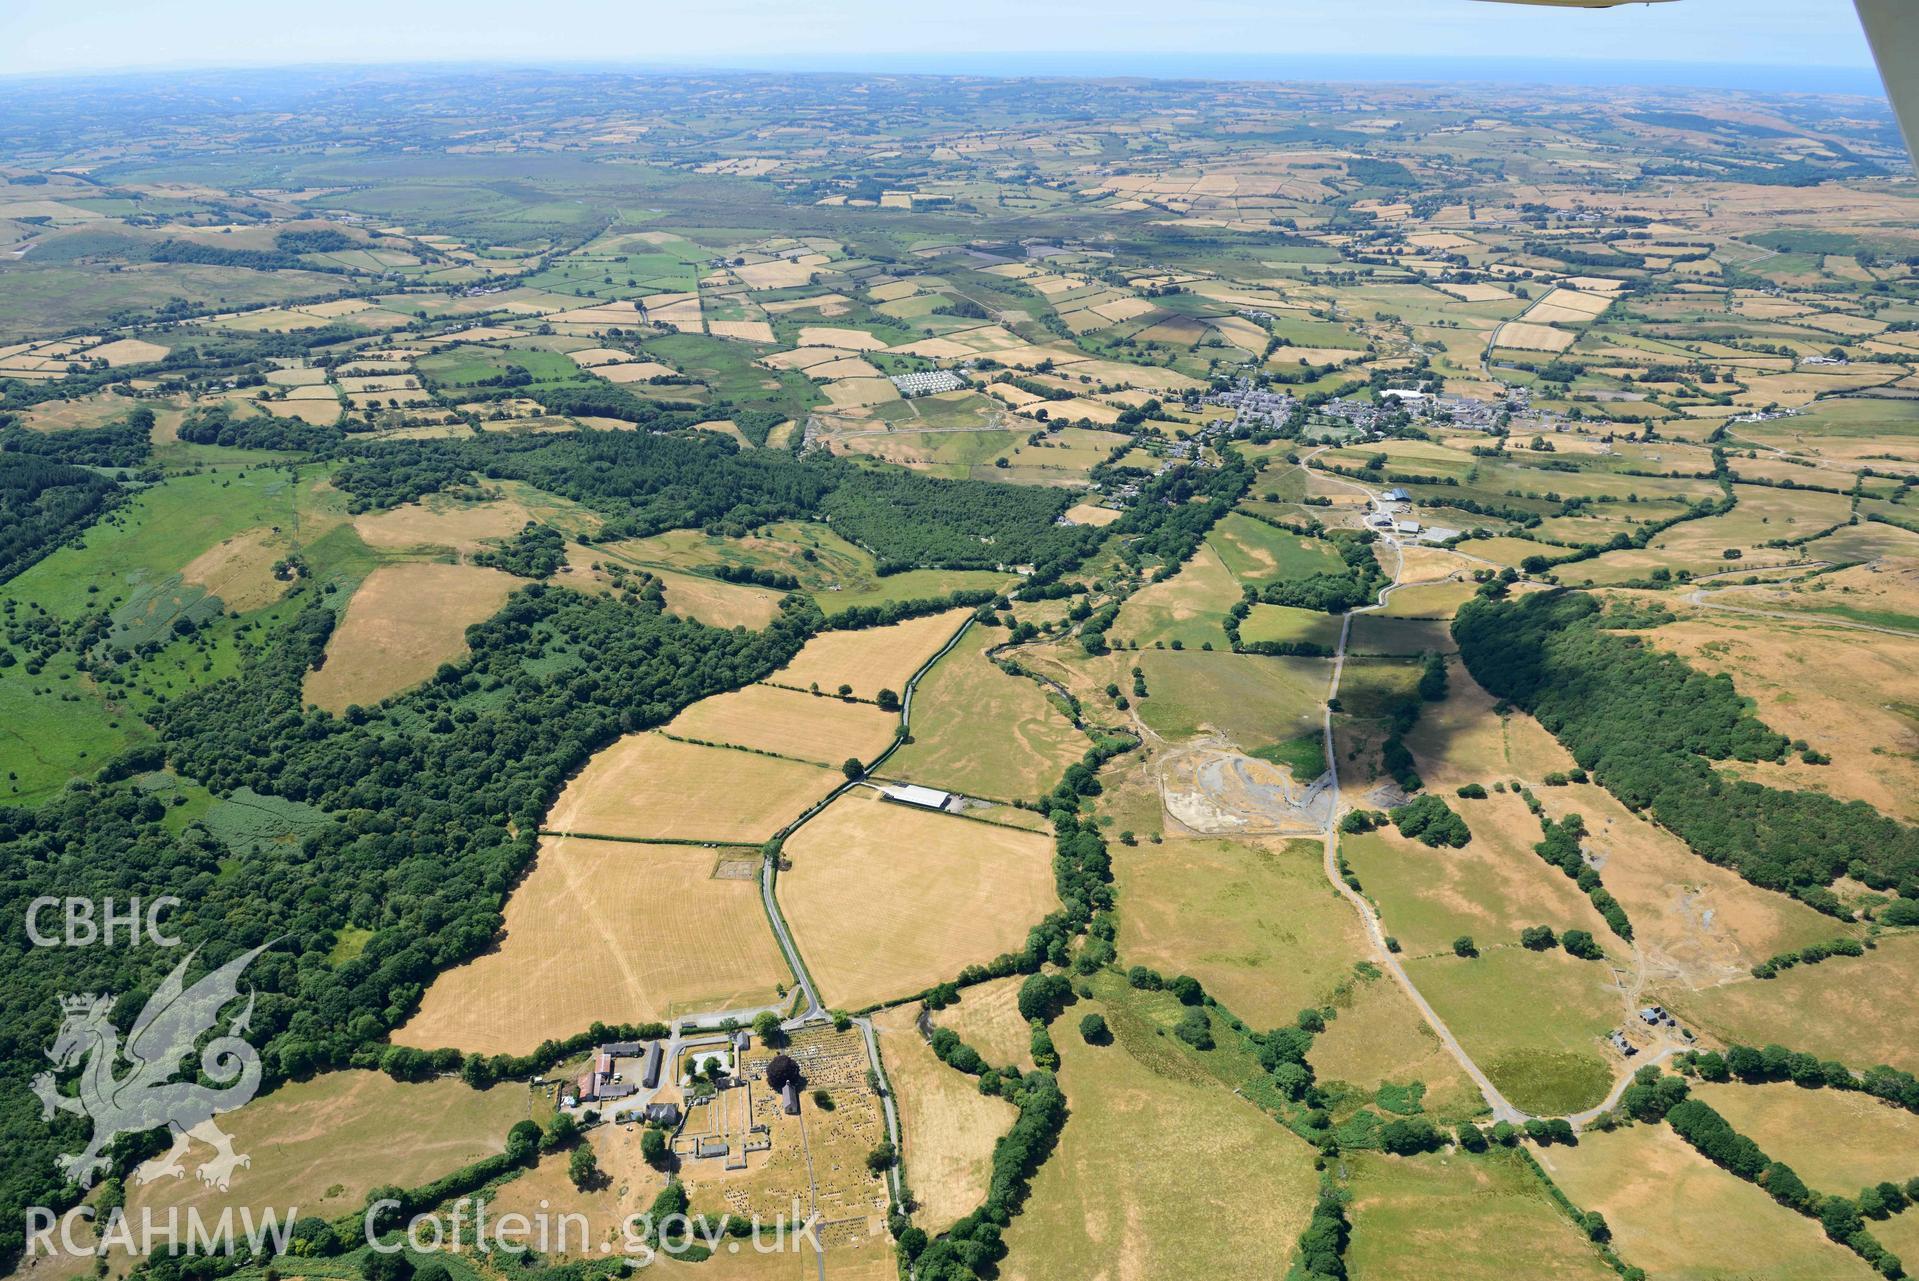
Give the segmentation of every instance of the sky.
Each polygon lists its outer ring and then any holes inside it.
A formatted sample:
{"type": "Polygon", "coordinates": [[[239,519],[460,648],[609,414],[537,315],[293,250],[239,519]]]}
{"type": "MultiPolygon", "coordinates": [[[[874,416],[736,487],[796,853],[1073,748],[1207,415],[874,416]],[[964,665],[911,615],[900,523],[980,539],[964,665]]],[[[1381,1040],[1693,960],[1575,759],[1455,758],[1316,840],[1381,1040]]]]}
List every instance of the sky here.
{"type": "Polygon", "coordinates": [[[1464,0],[832,0],[431,0],[330,0],[314,5],[264,0],[2,0],[0,75],[131,69],[448,61],[669,64],[881,71],[989,70],[1008,52],[1007,69],[1029,74],[1205,74],[1205,66],[1300,70],[1317,60],[1351,69],[1344,78],[1362,78],[1375,60],[1383,71],[1408,59],[1529,61],[1578,59],[1612,64],[1622,79],[1648,81],[1647,64],[1708,64],[1809,69],[1870,67],[1872,61],[1848,0],[1686,0],[1597,11],[1544,9],[1464,0]]]}

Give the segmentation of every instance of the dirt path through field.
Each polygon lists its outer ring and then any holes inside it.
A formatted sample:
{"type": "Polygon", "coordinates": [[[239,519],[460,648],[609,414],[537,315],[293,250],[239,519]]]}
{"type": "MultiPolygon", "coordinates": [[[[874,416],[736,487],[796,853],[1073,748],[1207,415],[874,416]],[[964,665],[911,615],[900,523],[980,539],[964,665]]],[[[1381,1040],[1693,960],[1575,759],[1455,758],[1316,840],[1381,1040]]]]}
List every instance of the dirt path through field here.
{"type": "MultiPolygon", "coordinates": [[[[1496,1121],[1523,1122],[1528,1116],[1508,1101],[1462,1045],[1405,972],[1396,955],[1387,946],[1382,920],[1371,904],[1340,875],[1338,864],[1339,819],[1341,796],[1330,703],[1338,695],[1354,613],[1384,610],[1391,593],[1397,589],[1404,571],[1404,560],[1397,543],[1389,536],[1382,536],[1382,542],[1394,550],[1393,578],[1374,604],[1345,615],[1334,657],[1334,667],[1327,694],[1329,705],[1323,712],[1322,729],[1326,759],[1333,764],[1330,815],[1323,835],[1323,867],[1328,880],[1353,906],[1364,922],[1378,964],[1392,975],[1440,1041],[1479,1088],[1496,1121]]],[[[1328,477],[1343,482],[1373,498],[1377,495],[1363,486],[1339,477],[1328,477]]],[[[1324,447],[1309,454],[1301,466],[1323,451],[1324,447]]]]}
{"type": "Polygon", "coordinates": [[[1704,608],[1752,617],[1861,631],[1910,638],[1919,638],[1919,631],[1864,623],[1811,612],[1774,611],[1729,604],[1718,598],[1735,589],[1724,589],[1718,592],[1695,590],[1683,598],[1686,603],[1704,608]]]}

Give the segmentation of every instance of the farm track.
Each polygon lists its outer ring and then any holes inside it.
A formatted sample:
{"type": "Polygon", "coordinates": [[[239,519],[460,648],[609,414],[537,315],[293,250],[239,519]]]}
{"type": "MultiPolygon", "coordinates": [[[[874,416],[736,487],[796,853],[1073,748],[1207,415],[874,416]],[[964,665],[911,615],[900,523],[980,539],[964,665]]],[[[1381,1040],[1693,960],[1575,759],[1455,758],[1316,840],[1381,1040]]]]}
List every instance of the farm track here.
{"type": "MultiPolygon", "coordinates": [[[[1382,919],[1370,903],[1341,876],[1338,865],[1339,822],[1341,790],[1330,703],[1338,695],[1354,613],[1384,610],[1391,594],[1399,588],[1405,561],[1397,543],[1388,539],[1386,544],[1394,548],[1396,563],[1392,582],[1381,591],[1375,604],[1348,613],[1343,619],[1322,721],[1323,748],[1331,769],[1332,803],[1323,841],[1323,871],[1335,889],[1351,903],[1365,924],[1378,963],[1392,975],[1442,1044],[1479,1089],[1496,1121],[1523,1122],[1529,1116],[1510,1103],[1466,1050],[1416,986],[1386,942],[1382,919]]],[[[1332,477],[1374,498],[1372,491],[1341,477],[1332,477]]],[[[1308,455],[1302,466],[1323,451],[1324,447],[1308,455]]]]}
{"type": "Polygon", "coordinates": [[[1812,612],[1776,611],[1729,604],[1714,598],[1726,593],[1695,590],[1683,598],[1686,603],[1707,609],[1751,617],[1816,625],[1902,637],[1919,639],[1919,631],[1859,622],[1812,612]]]}
{"type": "MultiPolygon", "coordinates": [[[[1332,767],[1333,804],[1324,842],[1324,871],[1336,889],[1351,902],[1366,924],[1377,958],[1401,986],[1435,1034],[1479,1088],[1495,1118],[1519,1124],[1533,1117],[1508,1101],[1462,1045],[1419,990],[1385,943],[1383,920],[1364,895],[1348,886],[1339,871],[1337,851],[1340,789],[1330,706],[1323,719],[1324,752],[1332,767]]],[[[1396,541],[1384,540],[1395,549],[1396,565],[1392,583],[1382,589],[1375,604],[1350,612],[1343,620],[1327,699],[1336,698],[1343,670],[1353,614],[1384,610],[1391,595],[1403,585],[1404,557],[1396,541]]],[[[1645,962],[1635,943],[1631,971],[1615,974],[1627,1018],[1631,1017],[1646,984],[1645,962]]],[[[1614,1107],[1633,1080],[1631,1072],[1617,1079],[1602,1103],[1566,1118],[1575,1126],[1583,1126],[1614,1107]]],[[[1658,1048],[1639,1065],[1658,1064],[1685,1048],[1662,1033],[1658,1048]]],[[[1344,477],[1328,477],[1373,496],[1372,491],[1344,477]]],[[[1303,469],[1321,447],[1300,463],[1303,469]]],[[[1711,601],[1695,601],[1710,608],[1711,601]]]]}

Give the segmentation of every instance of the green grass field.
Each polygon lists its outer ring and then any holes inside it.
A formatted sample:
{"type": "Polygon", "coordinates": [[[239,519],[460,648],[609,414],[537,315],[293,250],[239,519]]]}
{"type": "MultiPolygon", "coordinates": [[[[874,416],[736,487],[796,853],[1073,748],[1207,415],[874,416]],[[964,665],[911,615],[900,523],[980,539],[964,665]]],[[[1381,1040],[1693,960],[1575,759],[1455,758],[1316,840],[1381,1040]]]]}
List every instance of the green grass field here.
{"type": "Polygon", "coordinates": [[[1297,781],[1309,781],[1317,778],[1329,768],[1325,752],[1323,733],[1314,729],[1280,742],[1252,749],[1248,754],[1257,758],[1288,767],[1297,781]]]}
{"type": "Polygon", "coordinates": [[[661,567],[692,572],[721,565],[756,568],[792,574],[829,615],[852,607],[945,595],[958,590],[1005,587],[1014,580],[1008,575],[972,570],[916,570],[880,577],[871,555],[820,523],[787,521],[769,525],[745,538],[732,538],[682,529],[648,538],[595,546],[595,558],[641,568],[661,567]]]}
{"type": "MultiPolygon", "coordinates": [[[[141,658],[123,685],[104,684],[75,670],[71,654],[61,653],[35,678],[21,665],[0,670],[0,766],[8,799],[39,800],[75,775],[96,769],[104,758],[151,737],[142,719],[161,701],[239,671],[247,648],[257,646],[300,607],[302,597],[284,597],[242,609],[181,577],[182,569],[235,535],[264,538],[270,551],[232,580],[237,593],[283,593],[266,578],[266,559],[297,552],[308,565],[310,585],[351,590],[380,560],[346,522],[344,495],[319,485],[324,470],[310,465],[291,483],[284,470],[226,468],[203,475],[176,475],[138,494],[118,512],[89,530],[79,546],[60,549],[7,584],[10,597],[69,621],[99,609],[109,612],[113,643],[129,646],[157,640],[161,648],[141,658]],[[170,628],[179,617],[197,622],[197,633],[179,637],[170,628]]],[[[192,460],[204,447],[182,445],[174,450],[192,460]]]]}
{"type": "Polygon", "coordinates": [[[924,785],[1002,800],[1030,798],[1049,788],[1086,750],[1088,743],[1033,680],[1004,673],[984,655],[986,649],[1005,640],[1004,630],[975,628],[922,679],[913,698],[912,742],[901,747],[886,763],[883,771],[924,785]]]}
{"type": "Polygon", "coordinates": [[[1190,973],[1238,1017],[1261,1029],[1290,1023],[1301,1009],[1326,1003],[1364,949],[1358,921],[1352,910],[1325,880],[1317,841],[1176,840],[1111,846],[1122,903],[1119,951],[1127,963],[1143,963],[1165,974],[1190,973]],[[1196,932],[1191,923],[1204,920],[1207,927],[1196,932]]]}
{"type": "Polygon", "coordinates": [[[1611,974],[1596,963],[1577,960],[1558,950],[1537,954],[1515,946],[1486,951],[1472,960],[1448,956],[1408,960],[1405,967],[1409,976],[1498,1088],[1517,1108],[1545,1115],[1569,1114],[1601,1102],[1611,1085],[1613,1068],[1600,1039],[1626,1015],[1618,991],[1603,985],[1611,974]]]}
{"type": "Polygon", "coordinates": [[[1342,623],[1338,616],[1292,607],[1262,604],[1255,606],[1240,625],[1241,642],[1248,644],[1276,642],[1285,643],[1306,643],[1318,645],[1330,651],[1337,645],[1342,623]]]}
{"type": "Polygon", "coordinates": [[[1207,539],[1235,579],[1242,584],[1262,584],[1306,577],[1316,573],[1339,573],[1345,566],[1330,544],[1320,540],[1301,538],[1236,512],[1221,519],[1207,539]]]}
{"type": "Polygon", "coordinates": [[[1150,696],[1136,703],[1140,715],[1154,731],[1174,741],[1193,737],[1209,726],[1244,748],[1262,746],[1309,732],[1318,721],[1331,672],[1328,660],[1262,657],[1214,652],[1144,650],[1124,656],[1143,669],[1150,696]]]}

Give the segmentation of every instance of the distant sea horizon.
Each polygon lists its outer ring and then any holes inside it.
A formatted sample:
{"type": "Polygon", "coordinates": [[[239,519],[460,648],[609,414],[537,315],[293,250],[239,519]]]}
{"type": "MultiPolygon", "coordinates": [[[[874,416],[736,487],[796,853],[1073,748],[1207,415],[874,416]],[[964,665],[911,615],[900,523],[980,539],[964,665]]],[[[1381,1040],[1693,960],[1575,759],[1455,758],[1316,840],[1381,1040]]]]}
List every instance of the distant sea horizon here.
{"type": "Polygon", "coordinates": [[[1883,99],[1885,91],[1874,66],[1793,66],[1721,62],[1505,57],[1289,54],[983,53],[949,53],[798,55],[788,57],[732,58],[705,65],[752,71],[1082,78],[1137,77],[1160,79],[1406,83],[1488,83],[1602,87],[1607,86],[1673,87],[1768,92],[1863,95],[1883,99]]]}

